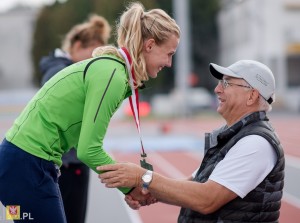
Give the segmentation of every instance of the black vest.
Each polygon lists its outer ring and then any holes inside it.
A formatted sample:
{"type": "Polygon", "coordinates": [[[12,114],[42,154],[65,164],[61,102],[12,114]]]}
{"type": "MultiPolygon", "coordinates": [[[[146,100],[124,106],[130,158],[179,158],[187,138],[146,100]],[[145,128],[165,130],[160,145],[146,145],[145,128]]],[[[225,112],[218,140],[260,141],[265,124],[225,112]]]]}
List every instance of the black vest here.
{"type": "Polygon", "coordinates": [[[217,163],[224,159],[228,151],[242,138],[248,135],[258,135],[264,137],[273,147],[278,157],[277,161],[272,171],[267,176],[255,189],[250,192],[242,199],[238,197],[225,205],[215,212],[210,214],[205,215],[190,209],[182,208],[179,215],[178,220],[179,223],[211,223],[222,222],[226,223],[233,222],[278,222],[279,214],[281,203],[282,193],[284,182],[284,169],[285,163],[283,150],[274,130],[268,122],[268,119],[265,112],[255,112],[235,124],[229,128],[225,129],[224,127],[211,133],[205,134],[205,155],[198,171],[195,177],[194,181],[202,183],[206,182],[214,169],[217,163]]]}

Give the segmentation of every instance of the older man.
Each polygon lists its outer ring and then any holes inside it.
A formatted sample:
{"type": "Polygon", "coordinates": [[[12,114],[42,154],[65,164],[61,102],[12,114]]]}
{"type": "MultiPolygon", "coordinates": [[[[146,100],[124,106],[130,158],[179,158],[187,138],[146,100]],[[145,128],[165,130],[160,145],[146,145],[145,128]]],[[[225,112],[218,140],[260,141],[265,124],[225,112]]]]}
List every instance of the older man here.
{"type": "MultiPolygon", "coordinates": [[[[283,150],[274,130],[269,123],[266,113],[272,109],[271,105],[275,98],[275,81],[271,70],[266,66],[256,61],[248,60],[241,60],[228,67],[224,67],[211,63],[209,67],[211,74],[220,81],[214,90],[219,100],[218,113],[226,120],[226,125],[205,135],[205,156],[200,166],[188,180],[177,180],[168,178],[154,172],[148,171],[134,164],[127,163],[103,166],[98,169],[107,172],[98,175],[107,187],[138,187],[142,185],[159,201],[182,207],[177,222],[278,222],[284,181],[284,155],[283,150]]],[[[133,208],[139,208],[141,204],[127,197],[127,203],[133,208]]]]}

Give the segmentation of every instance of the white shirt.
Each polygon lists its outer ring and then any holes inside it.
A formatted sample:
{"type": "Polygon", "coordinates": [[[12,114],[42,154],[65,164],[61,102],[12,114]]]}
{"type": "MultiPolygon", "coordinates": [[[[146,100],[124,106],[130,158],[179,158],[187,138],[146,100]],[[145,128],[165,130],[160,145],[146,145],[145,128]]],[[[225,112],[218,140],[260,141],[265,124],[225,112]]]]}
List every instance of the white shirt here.
{"type": "MultiPolygon", "coordinates": [[[[218,183],[224,186],[229,189],[235,193],[240,197],[243,198],[251,191],[259,185],[263,180],[270,172],[274,167],[277,160],[277,156],[275,151],[269,142],[264,138],[260,136],[256,135],[249,135],[239,140],[229,151],[226,155],[223,160],[218,163],[209,178],[209,179],[218,183]]],[[[193,178],[196,174],[196,170],[193,174],[193,178]]]]}

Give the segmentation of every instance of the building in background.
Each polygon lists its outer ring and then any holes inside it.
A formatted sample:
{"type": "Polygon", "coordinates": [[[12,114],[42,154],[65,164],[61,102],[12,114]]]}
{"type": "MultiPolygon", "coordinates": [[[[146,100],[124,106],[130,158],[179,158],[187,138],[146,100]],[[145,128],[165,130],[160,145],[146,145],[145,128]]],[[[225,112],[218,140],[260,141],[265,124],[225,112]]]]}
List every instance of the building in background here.
{"type": "Polygon", "coordinates": [[[32,36],[37,10],[32,8],[18,7],[9,11],[0,13],[0,83],[0,91],[5,90],[25,89],[33,86],[32,77],[32,63],[31,56],[32,36]]]}
{"type": "Polygon", "coordinates": [[[275,108],[286,108],[292,111],[300,111],[300,17],[300,0],[221,0],[221,9],[219,13],[218,19],[220,38],[220,56],[219,61],[222,65],[227,66],[240,59],[252,59],[260,61],[270,67],[274,74],[277,87],[275,108]]]}

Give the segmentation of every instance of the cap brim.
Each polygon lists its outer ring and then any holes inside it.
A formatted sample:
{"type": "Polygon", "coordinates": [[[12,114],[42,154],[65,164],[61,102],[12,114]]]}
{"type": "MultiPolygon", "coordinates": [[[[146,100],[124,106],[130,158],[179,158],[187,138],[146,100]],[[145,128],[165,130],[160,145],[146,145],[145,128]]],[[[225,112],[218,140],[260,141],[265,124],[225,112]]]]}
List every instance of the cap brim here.
{"type": "Polygon", "coordinates": [[[213,63],[210,63],[209,68],[210,72],[215,78],[219,79],[219,80],[223,78],[223,75],[225,75],[237,78],[242,78],[242,77],[236,74],[229,69],[225,67],[223,67],[213,63]]]}

